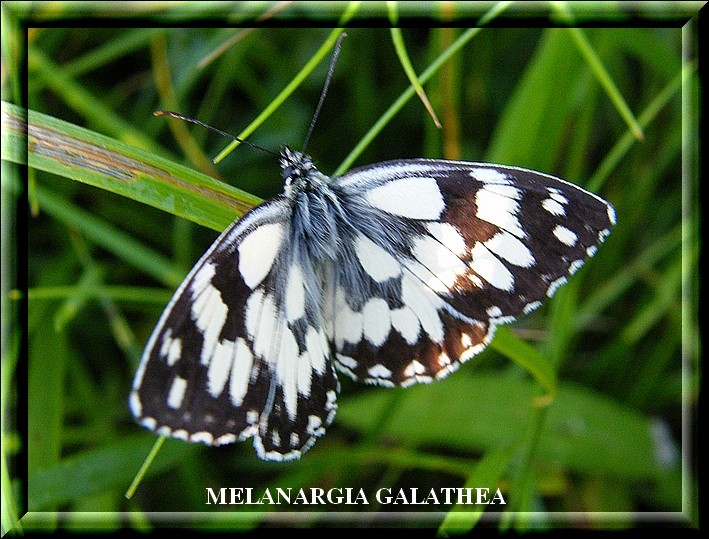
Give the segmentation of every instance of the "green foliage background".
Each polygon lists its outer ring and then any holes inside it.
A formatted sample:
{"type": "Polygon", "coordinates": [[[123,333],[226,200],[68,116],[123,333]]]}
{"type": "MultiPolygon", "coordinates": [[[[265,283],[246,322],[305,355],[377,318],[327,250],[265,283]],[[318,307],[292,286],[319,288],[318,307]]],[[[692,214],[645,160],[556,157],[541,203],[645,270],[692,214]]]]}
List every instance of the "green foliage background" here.
{"type": "MultiPolygon", "coordinates": [[[[698,251],[693,141],[695,65],[682,57],[682,27],[631,27],[568,29],[497,27],[477,31],[424,86],[444,129],[438,131],[417,97],[402,105],[355,161],[355,165],[406,157],[450,158],[511,164],[555,174],[599,193],[615,205],[619,224],[597,254],[547,305],[501,332],[491,347],[444,381],[401,390],[364,387],[344,379],[336,422],[301,461],[283,464],[258,461],[249,442],[213,449],[168,439],[131,500],[123,495],[156,438],[132,422],[126,400],[142,348],[175,287],[223,226],[259,200],[282,191],[278,161],[268,154],[242,146],[216,166],[209,162],[227,143],[214,134],[151,115],[157,109],[175,109],[236,135],[267,107],[331,35],[329,28],[261,28],[246,32],[204,19],[209,13],[165,10],[142,14],[151,20],[135,29],[127,12],[120,28],[28,26],[26,85],[30,121],[68,137],[85,137],[110,152],[109,171],[67,162],[60,143],[56,154],[29,153],[28,183],[9,179],[21,160],[16,141],[3,139],[3,194],[28,195],[27,395],[4,385],[3,413],[24,408],[15,399],[27,398],[28,438],[10,421],[3,426],[3,452],[9,463],[26,450],[29,513],[23,520],[24,528],[158,526],[166,523],[149,512],[171,511],[180,525],[236,529],[285,522],[282,511],[315,511],[289,522],[311,527],[323,523],[380,523],[373,514],[332,517],[331,512],[430,512],[409,525],[438,526],[447,534],[478,525],[519,528],[569,526],[624,527],[640,523],[631,513],[645,511],[691,524],[695,480],[690,467],[682,477],[681,445],[696,397],[698,346],[695,291],[698,251]],[[206,506],[205,487],[300,488],[363,488],[371,506],[206,506]],[[373,498],[377,489],[464,487],[500,487],[509,505],[482,507],[378,505],[373,498]],[[243,36],[203,69],[198,63],[241,31],[243,36]],[[115,174],[125,164],[116,154],[146,165],[142,173],[115,174]],[[156,28],[150,23],[187,24],[200,18],[200,28],[156,28]],[[182,181],[155,181],[156,168],[182,181]],[[643,128],[642,142],[630,133],[634,120],[643,128]],[[211,182],[194,169],[232,186],[211,182]],[[190,189],[203,184],[209,197],[190,189]]],[[[387,28],[350,27],[327,99],[308,148],[322,172],[331,174],[409,85],[387,28]]],[[[299,150],[321,90],[329,54],[248,140],[275,151],[284,143],[299,150]]],[[[423,72],[464,29],[403,28],[405,49],[417,73],[423,72]]],[[[3,367],[11,377],[26,367],[15,346],[3,349],[3,367]]],[[[234,6],[226,20],[242,22],[265,12],[241,13],[234,6]]],[[[4,19],[8,25],[31,16],[14,6],[4,19]]],[[[16,52],[22,33],[2,28],[16,52]]],[[[588,13],[550,12],[557,22],[588,13]]],[[[8,83],[2,100],[18,102],[16,93],[8,83]]],[[[86,2],[86,18],[101,13],[86,2]]],[[[5,504],[14,492],[3,482],[5,504]]]]}

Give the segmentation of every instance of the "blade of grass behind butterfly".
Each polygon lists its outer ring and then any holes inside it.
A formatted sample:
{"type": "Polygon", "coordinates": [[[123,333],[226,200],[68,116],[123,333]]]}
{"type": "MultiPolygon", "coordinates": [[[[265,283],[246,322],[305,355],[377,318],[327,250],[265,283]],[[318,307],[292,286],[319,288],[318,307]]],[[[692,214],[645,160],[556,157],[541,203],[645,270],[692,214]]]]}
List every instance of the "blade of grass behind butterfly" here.
{"type": "Polygon", "coordinates": [[[20,30],[21,26],[13,10],[6,9],[6,4],[2,4],[2,16],[0,20],[1,29],[0,36],[0,54],[2,55],[3,85],[2,98],[19,102],[25,94],[22,83],[25,76],[20,67],[23,64],[26,40],[25,29],[20,30]]]}
{"type": "MultiPolygon", "coordinates": [[[[513,454],[513,450],[509,448],[488,451],[475,465],[467,478],[463,488],[474,489],[489,488],[488,500],[492,498],[506,468],[513,454]]],[[[446,537],[450,535],[458,535],[470,531],[478,523],[486,508],[484,504],[476,506],[471,510],[468,505],[456,504],[449,511],[437,531],[436,537],[446,537]]]]}
{"type": "MultiPolygon", "coordinates": [[[[18,515],[24,508],[24,502],[19,500],[16,478],[18,470],[13,459],[19,453],[21,436],[18,427],[18,413],[16,403],[17,368],[21,346],[21,326],[17,323],[20,313],[20,303],[13,294],[10,288],[16,286],[5,267],[10,258],[9,255],[11,242],[3,235],[2,250],[3,272],[2,295],[2,311],[3,345],[0,366],[0,435],[0,458],[1,522],[3,534],[14,527],[21,531],[18,515]]],[[[4,212],[9,205],[12,209],[17,201],[16,196],[11,196],[3,185],[2,209],[3,234],[7,227],[5,220],[10,217],[4,212]]],[[[2,173],[7,173],[9,167],[3,162],[2,173]]]]}
{"type": "MultiPolygon", "coordinates": [[[[570,113],[571,105],[568,93],[560,96],[555,93],[554,87],[573,87],[577,82],[577,71],[574,67],[580,62],[568,48],[567,41],[560,31],[546,29],[526,68],[505,108],[491,140],[488,156],[489,161],[524,166],[549,171],[554,164],[564,121],[570,113]]],[[[511,495],[515,501],[515,509],[524,510],[533,488],[531,463],[536,455],[546,416],[544,409],[534,408],[525,425],[526,434],[520,441],[518,447],[524,459],[511,475],[511,495]]],[[[542,384],[549,395],[549,386],[544,382],[551,376],[556,390],[556,369],[551,357],[538,351],[502,327],[502,332],[490,346],[494,348],[499,346],[499,336],[508,338],[502,342],[508,350],[502,352],[533,374],[537,383],[542,384]],[[519,363],[520,359],[525,362],[529,362],[535,367],[519,363]],[[548,373],[541,377],[538,372],[548,373]],[[528,353],[530,348],[534,350],[533,354],[528,353]]],[[[502,525],[509,528],[511,515],[507,512],[502,525]]]]}
{"type": "Polygon", "coordinates": [[[155,154],[59,119],[3,102],[2,118],[3,136],[2,157],[23,164],[22,148],[26,148],[29,167],[101,188],[169,212],[221,232],[237,217],[259,203],[261,199],[155,154]]]}
{"type": "MultiPolygon", "coordinates": [[[[655,120],[668,103],[683,86],[690,81],[697,68],[696,63],[690,62],[684,65],[682,69],[650,103],[639,115],[639,121],[641,128],[646,128],[651,122],[655,120]]],[[[621,159],[627,154],[637,141],[629,129],[613,146],[586,185],[590,190],[597,191],[616,167],[621,159]]]]}
{"type": "MultiPolygon", "coordinates": [[[[580,28],[565,28],[580,53],[615,107],[637,140],[641,141],[645,138],[642,128],[630,109],[625,100],[586,36],[580,28]]],[[[552,8],[571,25],[575,24],[575,19],[567,4],[563,2],[552,3],[552,8]]]]}
{"type": "MultiPolygon", "coordinates": [[[[339,37],[343,32],[343,28],[335,28],[330,34],[323,44],[313,56],[291,81],[255,119],[243,130],[237,136],[239,139],[245,139],[250,135],[273,114],[278,107],[288,98],[328,54],[335,45],[339,37]]],[[[233,141],[221,152],[213,159],[214,163],[219,163],[240,144],[238,141],[233,141]]],[[[343,25],[356,13],[358,2],[348,4],[348,8],[339,23],[343,25]]]]}
{"type": "MultiPolygon", "coordinates": [[[[66,63],[62,64],[61,68],[64,74],[71,79],[75,80],[94,70],[119,60],[131,53],[138,51],[147,44],[153,35],[165,31],[161,28],[136,28],[126,33],[122,33],[89,50],[83,55],[66,63]]],[[[36,92],[41,89],[42,83],[39,79],[33,86],[32,91],[36,92]]]]}
{"type": "MultiPolygon", "coordinates": [[[[156,88],[161,104],[165,110],[178,110],[179,106],[178,99],[172,81],[172,74],[167,51],[167,38],[163,32],[152,37],[150,41],[150,47],[152,70],[156,88]]],[[[191,135],[186,122],[180,121],[169,121],[168,125],[181,149],[190,161],[202,172],[213,177],[219,177],[219,173],[201,147],[191,135]]]]}
{"type": "Polygon", "coordinates": [[[423,104],[426,108],[433,120],[436,126],[440,129],[442,126],[431,105],[420,82],[417,78],[415,71],[411,63],[406,47],[401,30],[395,26],[398,20],[397,8],[395,2],[387,2],[390,21],[393,25],[390,31],[396,52],[402,66],[408,78],[423,104]]]}
{"type": "MultiPolygon", "coordinates": [[[[381,116],[353,149],[345,158],[333,175],[338,177],[348,170],[359,156],[373,141],[381,131],[416,93],[413,85],[408,87],[390,107],[381,116]]],[[[431,78],[451,56],[455,54],[484,28],[478,27],[466,31],[418,76],[418,80],[422,85],[431,78]]],[[[479,25],[487,24],[507,8],[510,2],[501,2],[494,5],[480,20],[479,25]]]]}
{"type": "Polygon", "coordinates": [[[104,132],[119,138],[127,143],[136,145],[157,154],[162,153],[162,149],[152,140],[109,108],[98,98],[70,77],[54,62],[38,49],[30,47],[28,51],[28,68],[33,71],[34,79],[39,80],[49,88],[70,108],[83,117],[91,120],[92,124],[97,126],[104,132]]]}

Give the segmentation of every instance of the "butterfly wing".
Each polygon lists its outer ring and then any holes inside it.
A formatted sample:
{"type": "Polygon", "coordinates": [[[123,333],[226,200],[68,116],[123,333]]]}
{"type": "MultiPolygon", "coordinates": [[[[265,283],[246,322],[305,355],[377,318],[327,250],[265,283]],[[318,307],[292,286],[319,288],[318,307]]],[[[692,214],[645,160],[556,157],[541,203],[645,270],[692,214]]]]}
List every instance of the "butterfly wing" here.
{"type": "Polygon", "coordinates": [[[159,434],[217,445],[253,437],[258,456],[272,460],[287,460],[297,458],[312,445],[334,418],[338,385],[320,315],[320,305],[311,305],[306,313],[303,280],[318,278],[291,272],[292,251],[290,243],[291,206],[285,198],[279,197],[257,207],[231,226],[219,237],[186,277],[162,315],[146,347],[135,379],[130,401],[132,412],[141,423],[159,434]]]}
{"type": "Polygon", "coordinates": [[[333,319],[329,329],[339,368],[355,379],[386,386],[405,385],[442,378],[489,344],[497,324],[507,322],[536,308],[591,256],[616,222],[613,207],[599,197],[563,180],[525,169],[495,165],[433,160],[391,161],[351,171],[331,183],[351,223],[350,252],[345,252],[331,285],[326,319],[333,319]]]}

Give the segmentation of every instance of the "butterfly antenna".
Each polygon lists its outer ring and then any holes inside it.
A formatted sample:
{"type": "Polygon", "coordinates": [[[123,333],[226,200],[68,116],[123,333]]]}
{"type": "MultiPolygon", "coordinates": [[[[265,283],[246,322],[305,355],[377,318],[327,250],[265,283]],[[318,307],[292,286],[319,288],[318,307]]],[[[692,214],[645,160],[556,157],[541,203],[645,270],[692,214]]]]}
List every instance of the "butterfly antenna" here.
{"type": "Polygon", "coordinates": [[[328,90],[329,86],[334,70],[335,65],[340,51],[343,39],[348,35],[346,33],[342,33],[337,40],[326,78],[321,95],[310,125],[302,146],[301,152],[304,153],[312,133],[328,90]]]}
{"type": "Polygon", "coordinates": [[[198,120],[181,114],[176,112],[168,111],[156,111],[152,114],[155,116],[167,116],[176,118],[195,124],[231,139],[278,157],[279,154],[270,150],[266,149],[248,141],[237,137],[198,120]]]}

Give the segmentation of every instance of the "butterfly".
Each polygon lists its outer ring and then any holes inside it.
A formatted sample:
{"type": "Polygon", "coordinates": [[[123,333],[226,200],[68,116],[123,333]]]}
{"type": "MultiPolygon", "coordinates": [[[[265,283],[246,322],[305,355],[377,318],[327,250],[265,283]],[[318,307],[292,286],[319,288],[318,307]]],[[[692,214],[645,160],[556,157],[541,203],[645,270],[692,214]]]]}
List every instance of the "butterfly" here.
{"type": "Polygon", "coordinates": [[[131,411],[141,424],[158,434],[216,446],[252,438],[257,455],[266,460],[296,460],[322,436],[335,417],[339,387],[337,370],[357,381],[391,388],[442,379],[489,345],[497,326],[535,310],[593,255],[616,223],[614,207],[598,196],[561,179],[535,171],[503,165],[427,159],[392,160],[355,169],[337,178],[320,173],[309,156],[285,147],[279,152],[285,191],[251,210],[223,232],[191,270],[163,312],[146,346],[130,396],[131,411]]]}

